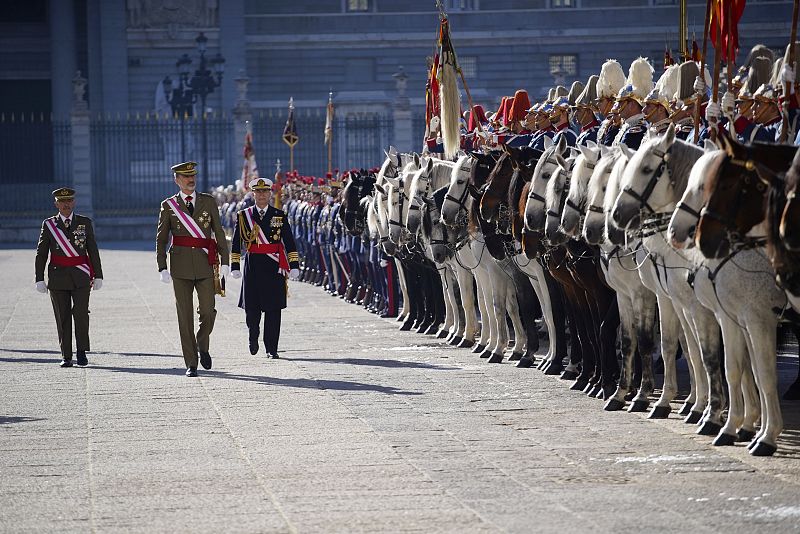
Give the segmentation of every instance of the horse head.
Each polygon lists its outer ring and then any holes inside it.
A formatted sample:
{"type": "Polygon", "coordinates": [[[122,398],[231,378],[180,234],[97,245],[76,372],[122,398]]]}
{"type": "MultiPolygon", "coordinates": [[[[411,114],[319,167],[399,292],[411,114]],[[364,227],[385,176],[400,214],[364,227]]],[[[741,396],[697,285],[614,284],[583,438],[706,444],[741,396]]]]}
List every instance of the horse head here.
{"type": "Polygon", "coordinates": [[[550,144],[538,160],[531,179],[532,184],[529,190],[525,212],[525,226],[527,230],[541,231],[544,229],[545,221],[546,186],[550,179],[559,171],[559,167],[556,155],[563,156],[567,148],[566,140],[563,136],[557,145],[550,144]]]}
{"type": "Polygon", "coordinates": [[[580,231],[582,219],[585,215],[589,181],[592,175],[600,156],[600,150],[594,142],[589,141],[586,145],[579,145],[580,156],[576,158],[571,176],[569,189],[561,219],[561,230],[568,236],[574,236],[580,231]]]}
{"type": "Polygon", "coordinates": [[[719,150],[711,152],[706,152],[695,164],[692,169],[687,186],[681,199],[677,204],[669,223],[667,230],[667,237],[673,248],[680,249],[692,248],[694,244],[694,238],[702,207],[704,203],[706,176],[719,172],[717,168],[724,159],[725,153],[719,150]]]}
{"type": "Polygon", "coordinates": [[[594,168],[587,187],[587,211],[582,232],[583,237],[589,244],[601,244],[605,237],[606,212],[604,207],[606,203],[606,197],[612,195],[616,197],[616,190],[609,191],[608,186],[610,177],[618,160],[622,157],[622,152],[618,149],[610,149],[604,146],[600,146],[600,157],[594,168]]]}
{"type": "MultiPolygon", "coordinates": [[[[555,155],[559,167],[559,171],[550,181],[547,186],[546,193],[546,208],[545,235],[550,244],[555,245],[565,244],[570,238],[560,228],[562,215],[565,206],[568,193],[569,193],[572,165],[576,160],[572,157],[566,159],[559,155],[555,155]]],[[[583,159],[582,155],[577,158],[583,159]]]]}
{"type": "Polygon", "coordinates": [[[406,226],[411,234],[416,234],[419,230],[422,219],[422,211],[425,205],[425,200],[429,193],[430,179],[430,174],[434,166],[434,158],[428,158],[426,162],[416,161],[420,168],[412,174],[409,187],[408,208],[406,219],[406,226]]]}
{"type": "Polygon", "coordinates": [[[500,208],[507,196],[509,187],[514,169],[513,170],[512,161],[508,154],[508,148],[504,148],[504,150],[495,164],[486,181],[487,186],[484,191],[480,201],[479,214],[481,218],[488,222],[494,222],[498,221],[500,208]]]}

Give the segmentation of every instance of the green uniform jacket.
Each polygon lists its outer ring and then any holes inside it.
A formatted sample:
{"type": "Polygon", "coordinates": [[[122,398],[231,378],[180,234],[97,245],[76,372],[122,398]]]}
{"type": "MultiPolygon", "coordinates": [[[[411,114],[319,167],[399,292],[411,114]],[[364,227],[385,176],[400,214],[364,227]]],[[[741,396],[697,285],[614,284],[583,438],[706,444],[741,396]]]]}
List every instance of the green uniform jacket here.
{"type": "MultiPolygon", "coordinates": [[[[90,218],[72,213],[70,229],[66,229],[61,218],[57,215],[51,217],[56,223],[57,227],[63,231],[79,255],[88,255],[94,271],[95,278],[103,278],[101,263],[92,223],[90,218]]],[[[51,263],[47,267],[47,285],[49,289],[58,290],[71,290],[89,286],[90,278],[86,273],[77,267],[59,267],[51,263]]],[[[46,226],[44,221],[42,227],[38,243],[35,264],[35,274],[37,282],[46,280],[44,274],[48,256],[67,256],[46,226]]]]}
{"type": "MultiPolygon", "coordinates": [[[[203,232],[205,237],[214,237],[217,243],[217,250],[220,257],[220,264],[229,265],[229,249],[224,231],[221,225],[218,207],[215,200],[211,195],[204,193],[196,193],[195,208],[192,217],[203,232]]],[[[212,277],[214,272],[203,249],[178,246],[172,246],[169,251],[169,269],[172,277],[186,279],[202,279],[212,277]]],[[[170,233],[174,236],[191,236],[190,232],[186,229],[165,199],[162,203],[158,221],[156,241],[157,262],[159,271],[167,269],[167,249],[170,233]]],[[[176,198],[181,210],[189,216],[188,210],[179,192],[172,198],[176,198]]]]}

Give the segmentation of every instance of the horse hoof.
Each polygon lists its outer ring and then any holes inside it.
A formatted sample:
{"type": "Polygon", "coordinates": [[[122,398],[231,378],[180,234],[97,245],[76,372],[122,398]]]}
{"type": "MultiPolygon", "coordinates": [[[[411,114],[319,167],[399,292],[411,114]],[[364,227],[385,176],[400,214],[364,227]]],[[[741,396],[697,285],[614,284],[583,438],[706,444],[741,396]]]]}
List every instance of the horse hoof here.
{"type": "Polygon", "coordinates": [[[516,352],[512,352],[512,353],[509,358],[509,361],[518,361],[522,359],[523,355],[522,353],[516,352]]]}
{"type": "Polygon", "coordinates": [[[412,328],[413,324],[413,320],[408,320],[402,324],[400,328],[400,331],[410,331],[412,328]]]}
{"type": "Polygon", "coordinates": [[[441,329],[443,330],[439,330],[436,334],[437,339],[444,339],[449,338],[450,334],[447,330],[441,329]]]}
{"type": "Polygon", "coordinates": [[[486,349],[485,345],[478,344],[473,348],[472,353],[477,353],[475,354],[481,353],[486,349]]]}
{"type": "Polygon", "coordinates": [[[570,387],[569,389],[573,391],[582,391],[587,387],[588,381],[589,380],[585,379],[578,378],[570,387]]]}
{"type": "Polygon", "coordinates": [[[758,441],[755,446],[750,449],[750,454],[754,456],[771,456],[777,451],[777,446],[766,443],[762,441],[758,441]]]}
{"type": "Polygon", "coordinates": [[[543,358],[539,363],[537,366],[537,369],[542,370],[549,364],[549,360],[548,360],[545,358],[543,358]]]}
{"type": "Polygon", "coordinates": [[[648,418],[653,419],[666,419],[669,415],[671,411],[671,407],[669,405],[665,406],[655,405],[648,416],[648,418]]]}
{"type": "Polygon", "coordinates": [[[601,393],[602,396],[598,396],[598,398],[602,398],[604,400],[610,399],[615,393],[617,388],[616,384],[606,384],[602,386],[601,393]]]}
{"type": "Polygon", "coordinates": [[[679,415],[683,415],[684,416],[688,415],[691,411],[692,404],[688,403],[684,403],[681,408],[678,412],[679,415]]]}
{"type": "Polygon", "coordinates": [[[535,360],[528,358],[524,357],[518,361],[516,365],[516,367],[521,368],[529,368],[533,366],[535,362],[533,361],[535,360]]]}
{"type": "Polygon", "coordinates": [[[737,437],[733,435],[725,433],[720,433],[714,440],[712,443],[715,446],[733,446],[736,441],[737,437]]]}
{"type": "Polygon", "coordinates": [[[649,406],[649,401],[645,400],[635,400],[631,405],[628,410],[628,411],[632,413],[637,412],[646,412],[649,406]]]}
{"type": "Polygon", "coordinates": [[[576,379],[578,375],[577,371],[571,370],[566,370],[561,374],[560,379],[565,380],[574,380],[576,379]]]}
{"type": "Polygon", "coordinates": [[[634,390],[632,390],[627,393],[625,397],[625,400],[630,402],[631,401],[637,396],[637,392],[634,390]]]}
{"type": "Polygon", "coordinates": [[[690,413],[685,417],[684,422],[688,424],[695,424],[699,422],[702,418],[703,415],[702,412],[690,411],[690,413]]]}
{"type": "Polygon", "coordinates": [[[753,430],[740,429],[737,433],[737,441],[742,442],[748,442],[752,441],[756,434],[753,430]]]}
{"type": "Polygon", "coordinates": [[[599,383],[592,386],[592,388],[588,390],[587,396],[591,397],[592,398],[597,398],[598,393],[602,392],[602,387],[599,383]]]}
{"type": "Polygon", "coordinates": [[[552,376],[556,375],[560,375],[563,370],[563,366],[553,363],[552,363],[543,371],[545,375],[549,375],[552,376]]]}
{"type": "Polygon", "coordinates": [[[610,395],[606,395],[606,392],[602,385],[598,387],[600,388],[594,388],[596,389],[592,391],[597,391],[593,396],[594,398],[602,400],[605,400],[610,397],[610,395]]]}
{"type": "MultiPolygon", "coordinates": [[[[405,321],[407,317],[403,315],[398,315],[396,321],[401,322],[401,321],[405,321]]],[[[349,301],[347,301],[352,303],[352,300],[349,301]]]]}
{"type": "Polygon", "coordinates": [[[418,327],[416,330],[417,333],[426,334],[428,334],[433,325],[428,323],[424,323],[418,327]]]}
{"type": "Polygon", "coordinates": [[[479,357],[483,359],[484,358],[489,358],[491,357],[493,353],[492,352],[488,350],[484,350],[480,355],[479,357]]]}
{"type": "Polygon", "coordinates": [[[501,354],[496,354],[492,353],[491,357],[488,359],[488,363],[501,363],[503,359],[503,355],[501,354]]]}
{"type": "Polygon", "coordinates": [[[608,400],[604,406],[604,411],[618,411],[623,409],[625,405],[624,401],[621,401],[613,397],[608,400]]]}
{"type": "Polygon", "coordinates": [[[474,341],[469,339],[460,339],[457,345],[455,345],[459,348],[469,348],[473,346],[474,345],[474,341]]]}
{"type": "Polygon", "coordinates": [[[713,436],[718,434],[722,427],[723,426],[712,421],[706,420],[701,424],[696,433],[699,435],[713,436]]]}

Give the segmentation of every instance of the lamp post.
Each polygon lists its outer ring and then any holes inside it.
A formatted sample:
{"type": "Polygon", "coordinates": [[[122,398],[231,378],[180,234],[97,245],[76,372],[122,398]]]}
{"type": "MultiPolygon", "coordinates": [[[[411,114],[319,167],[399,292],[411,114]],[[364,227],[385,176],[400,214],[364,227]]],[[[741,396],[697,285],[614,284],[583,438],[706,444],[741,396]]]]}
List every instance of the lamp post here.
{"type": "Polygon", "coordinates": [[[181,128],[181,159],[186,160],[185,148],[184,121],[195,114],[193,107],[199,98],[201,106],[201,128],[203,151],[201,190],[206,191],[208,187],[208,140],[206,118],[206,104],[207,96],[213,92],[215,88],[220,86],[224,68],[225,59],[218,53],[210,59],[206,59],[207,44],[208,38],[201,32],[195,40],[200,58],[198,67],[190,77],[192,59],[186,54],[182,54],[175,64],[179,74],[179,83],[176,88],[172,88],[172,80],[167,76],[164,80],[164,89],[169,103],[175,116],[180,120],[181,128]]]}

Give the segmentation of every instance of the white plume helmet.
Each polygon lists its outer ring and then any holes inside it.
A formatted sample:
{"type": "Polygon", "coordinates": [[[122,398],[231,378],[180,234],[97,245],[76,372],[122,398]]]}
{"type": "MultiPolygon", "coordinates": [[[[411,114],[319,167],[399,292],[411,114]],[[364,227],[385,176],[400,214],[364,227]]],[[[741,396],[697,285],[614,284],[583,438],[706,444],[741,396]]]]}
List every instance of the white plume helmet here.
{"type": "Polygon", "coordinates": [[[597,94],[598,98],[606,97],[615,98],[619,91],[625,84],[625,75],[620,63],[613,59],[609,59],[602,65],[597,84],[597,94]]]}
{"type": "Polygon", "coordinates": [[[666,96],[667,100],[672,99],[677,91],[678,85],[678,65],[673,64],[664,71],[657,82],[655,86],[658,90],[660,95],[666,96]]]}
{"type": "Polygon", "coordinates": [[[653,88],[653,69],[645,57],[640,57],[632,62],[626,82],[632,86],[634,93],[641,101],[647,96],[653,88]]]}

